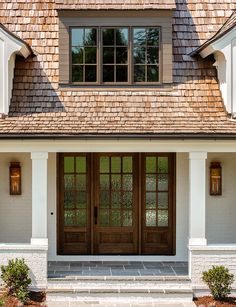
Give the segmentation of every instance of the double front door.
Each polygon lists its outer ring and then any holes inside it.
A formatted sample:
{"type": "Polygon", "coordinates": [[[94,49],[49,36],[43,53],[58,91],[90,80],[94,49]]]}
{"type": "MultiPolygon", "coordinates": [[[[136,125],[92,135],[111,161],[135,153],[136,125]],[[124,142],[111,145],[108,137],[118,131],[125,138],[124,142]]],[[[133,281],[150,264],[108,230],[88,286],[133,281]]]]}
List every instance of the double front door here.
{"type": "Polygon", "coordinates": [[[175,253],[175,236],[174,167],[174,154],[128,153],[65,153],[58,156],[58,246],[58,253],[71,255],[108,254],[141,254],[170,255],[175,253]]]}

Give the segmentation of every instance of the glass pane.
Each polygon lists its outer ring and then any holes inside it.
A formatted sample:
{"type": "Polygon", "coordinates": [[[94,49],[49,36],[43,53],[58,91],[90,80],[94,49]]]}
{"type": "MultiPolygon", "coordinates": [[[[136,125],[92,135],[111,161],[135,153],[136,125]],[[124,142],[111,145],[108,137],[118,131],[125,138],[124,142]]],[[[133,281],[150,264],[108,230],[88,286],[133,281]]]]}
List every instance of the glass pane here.
{"type": "Polygon", "coordinates": [[[115,208],[120,208],[121,206],[121,192],[112,192],[111,196],[112,198],[112,207],[115,208]]]}
{"type": "Polygon", "coordinates": [[[156,175],[146,175],[146,190],[149,191],[155,191],[156,189],[156,175]]]}
{"type": "Polygon", "coordinates": [[[158,173],[168,173],[168,157],[158,157],[158,173]]]}
{"type": "Polygon", "coordinates": [[[168,227],[168,211],[166,210],[158,210],[158,226],[161,227],[168,227]]]}
{"type": "Polygon", "coordinates": [[[73,173],[74,171],[74,157],[64,157],[64,172],[67,173],[73,173]]]}
{"type": "Polygon", "coordinates": [[[120,211],[116,211],[112,210],[111,213],[111,221],[110,226],[121,226],[121,215],[120,211]]]}
{"type": "Polygon", "coordinates": [[[84,45],[85,45],[89,46],[88,45],[92,46],[97,44],[97,30],[94,28],[87,28],[85,29],[84,38],[84,45]]]}
{"type": "Polygon", "coordinates": [[[123,159],[123,172],[126,173],[132,173],[132,157],[125,157],[121,158],[123,159]]]}
{"type": "Polygon", "coordinates": [[[76,210],[75,215],[76,225],[80,227],[85,227],[87,223],[87,214],[86,210],[76,210]]]}
{"type": "Polygon", "coordinates": [[[111,157],[111,172],[114,173],[120,173],[121,171],[121,157],[111,157]]]}
{"type": "Polygon", "coordinates": [[[146,44],[146,29],[144,28],[137,28],[133,29],[133,43],[138,45],[142,45],[146,44]]]}
{"type": "Polygon", "coordinates": [[[110,194],[109,191],[100,191],[100,207],[105,208],[109,207],[110,198],[110,194]]]}
{"type": "Polygon", "coordinates": [[[72,82],[83,82],[83,66],[79,65],[72,65],[72,82]]]}
{"type": "Polygon", "coordinates": [[[106,82],[114,82],[114,66],[108,65],[104,66],[103,67],[103,81],[106,82]]]}
{"type": "Polygon", "coordinates": [[[74,192],[72,191],[65,191],[64,194],[64,208],[74,208],[74,192]]]}
{"type": "Polygon", "coordinates": [[[73,189],[74,187],[75,182],[74,181],[74,175],[64,175],[64,186],[66,190],[69,189],[73,189]]]}
{"type": "Polygon", "coordinates": [[[109,46],[110,44],[110,46],[114,45],[114,29],[103,29],[102,32],[103,41],[103,45],[109,46]]]}
{"type": "Polygon", "coordinates": [[[109,173],[109,157],[100,157],[100,172],[103,173],[109,173]]]}
{"type": "Polygon", "coordinates": [[[147,192],[146,195],[146,208],[151,209],[156,209],[156,193],[154,192],[147,192]]]}
{"type": "Polygon", "coordinates": [[[161,209],[168,209],[168,192],[159,192],[158,195],[158,208],[161,209]]]}
{"type": "Polygon", "coordinates": [[[97,50],[95,46],[95,48],[93,47],[86,47],[85,49],[84,47],[85,53],[85,63],[93,64],[97,62],[97,50]]]}
{"type": "Polygon", "coordinates": [[[148,28],[146,33],[147,39],[147,45],[158,45],[159,43],[159,29],[157,28],[148,28]]]}
{"type": "Polygon", "coordinates": [[[161,191],[168,191],[168,175],[165,175],[161,174],[163,175],[158,175],[158,190],[161,191]]]}
{"type": "Polygon", "coordinates": [[[124,192],[123,195],[123,207],[126,208],[130,208],[128,209],[132,208],[133,198],[133,193],[131,192],[124,192]]]}
{"type": "Polygon", "coordinates": [[[128,52],[126,47],[117,47],[116,50],[116,63],[119,64],[127,64],[127,54],[128,52]]]}
{"type": "Polygon", "coordinates": [[[86,175],[76,175],[76,189],[77,189],[81,191],[85,191],[86,189],[86,175]]]}
{"type": "Polygon", "coordinates": [[[87,206],[87,196],[86,192],[77,192],[77,198],[76,207],[79,208],[86,208],[87,206]]]}
{"type": "Polygon", "coordinates": [[[134,68],[134,82],[145,82],[145,66],[141,65],[143,66],[139,65],[135,65],[134,68]]]}
{"type": "Polygon", "coordinates": [[[151,65],[152,66],[147,66],[147,82],[158,82],[159,80],[159,68],[157,66],[151,65]]]}
{"type": "Polygon", "coordinates": [[[120,190],[121,188],[121,175],[111,175],[111,184],[112,190],[120,190]]]}
{"type": "Polygon", "coordinates": [[[73,226],[74,224],[74,211],[66,210],[64,212],[64,225],[67,226],[73,226]]]}
{"type": "Polygon", "coordinates": [[[133,54],[134,64],[145,64],[146,62],[146,48],[140,47],[135,47],[133,50],[133,54]]]}
{"type": "Polygon", "coordinates": [[[125,65],[121,66],[117,66],[116,69],[116,81],[119,82],[127,82],[128,80],[127,66],[123,66],[125,65]]]}
{"type": "Polygon", "coordinates": [[[112,47],[104,47],[103,50],[103,64],[114,64],[115,60],[114,59],[114,48],[112,47]]]}
{"type": "Polygon", "coordinates": [[[107,190],[110,188],[110,179],[109,175],[100,175],[100,189],[107,190]]]}
{"type": "Polygon", "coordinates": [[[146,213],[146,226],[148,227],[152,227],[156,226],[156,211],[152,210],[147,210],[146,213]]]}
{"type": "Polygon", "coordinates": [[[147,50],[147,63],[150,64],[158,64],[159,60],[159,49],[154,47],[148,47],[147,50]]]}
{"type": "Polygon", "coordinates": [[[84,63],[83,56],[84,52],[84,48],[77,47],[73,47],[72,50],[72,64],[82,64],[84,63]]]}
{"type": "Polygon", "coordinates": [[[99,212],[99,225],[104,227],[105,226],[109,226],[109,210],[100,209],[99,212]]]}
{"type": "Polygon", "coordinates": [[[130,227],[132,226],[132,211],[125,210],[127,211],[123,211],[123,226],[130,227]]]}
{"type": "Polygon", "coordinates": [[[83,44],[83,30],[81,27],[80,29],[76,28],[75,30],[75,28],[71,30],[72,44],[72,46],[82,46],[83,44]]]}
{"type": "Polygon", "coordinates": [[[128,29],[124,28],[123,29],[119,28],[121,29],[116,29],[116,45],[128,45],[128,29]]]}
{"type": "Polygon", "coordinates": [[[96,82],[97,78],[97,67],[95,65],[91,65],[89,66],[85,66],[85,81],[88,82],[96,82]]]}
{"type": "Polygon", "coordinates": [[[146,157],[146,173],[156,173],[156,157],[146,157]]]}
{"type": "Polygon", "coordinates": [[[86,173],[86,157],[76,157],[76,172],[79,173],[86,173]]]}
{"type": "Polygon", "coordinates": [[[134,190],[133,189],[133,176],[131,175],[123,175],[123,190],[130,191],[134,190]]]}

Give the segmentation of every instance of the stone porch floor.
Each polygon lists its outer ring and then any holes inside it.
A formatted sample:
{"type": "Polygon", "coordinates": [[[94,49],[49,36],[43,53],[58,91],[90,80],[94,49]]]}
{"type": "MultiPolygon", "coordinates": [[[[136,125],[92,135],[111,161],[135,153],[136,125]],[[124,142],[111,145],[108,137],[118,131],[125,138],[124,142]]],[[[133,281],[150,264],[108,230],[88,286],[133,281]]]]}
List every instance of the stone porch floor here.
{"type": "Polygon", "coordinates": [[[48,261],[48,278],[63,278],[77,276],[143,276],[188,276],[188,262],[149,262],[137,261],[133,262],[129,261],[118,261],[114,262],[108,261],[92,261],[66,262],[62,261],[54,262],[48,261]]]}

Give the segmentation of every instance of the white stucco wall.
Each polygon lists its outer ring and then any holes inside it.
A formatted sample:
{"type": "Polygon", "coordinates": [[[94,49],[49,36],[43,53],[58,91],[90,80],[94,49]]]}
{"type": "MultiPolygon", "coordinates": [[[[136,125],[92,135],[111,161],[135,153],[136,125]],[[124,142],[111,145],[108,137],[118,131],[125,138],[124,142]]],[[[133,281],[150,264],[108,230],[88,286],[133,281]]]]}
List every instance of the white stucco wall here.
{"type": "Polygon", "coordinates": [[[235,196],[236,186],[236,153],[208,153],[207,165],[207,169],[206,208],[206,232],[208,244],[236,244],[236,200],[235,196]],[[211,161],[217,161],[221,162],[222,170],[222,196],[209,196],[209,169],[211,161]]]}
{"type": "Polygon", "coordinates": [[[26,153],[11,153],[5,154],[1,153],[0,156],[0,243],[29,243],[31,236],[31,203],[32,199],[31,190],[31,163],[30,154],[26,153]],[[9,195],[9,163],[13,161],[21,162],[22,182],[22,195],[9,195]]]}

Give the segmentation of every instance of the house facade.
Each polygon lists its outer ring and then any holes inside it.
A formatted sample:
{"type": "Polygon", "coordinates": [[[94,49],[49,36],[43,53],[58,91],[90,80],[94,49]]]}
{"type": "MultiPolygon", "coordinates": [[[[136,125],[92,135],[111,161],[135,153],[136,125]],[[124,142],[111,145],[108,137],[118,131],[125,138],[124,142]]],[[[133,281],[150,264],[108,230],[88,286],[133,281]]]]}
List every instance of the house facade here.
{"type": "Polygon", "coordinates": [[[235,120],[236,100],[236,25],[236,0],[202,1],[186,0],[100,1],[49,0],[45,1],[1,1],[0,12],[0,174],[0,264],[14,257],[24,257],[30,267],[34,287],[45,289],[47,285],[47,261],[118,260],[169,261],[188,261],[190,277],[194,291],[202,289],[201,272],[213,265],[224,264],[236,275],[236,212],[234,195],[236,176],[236,124],[235,120]]]}

